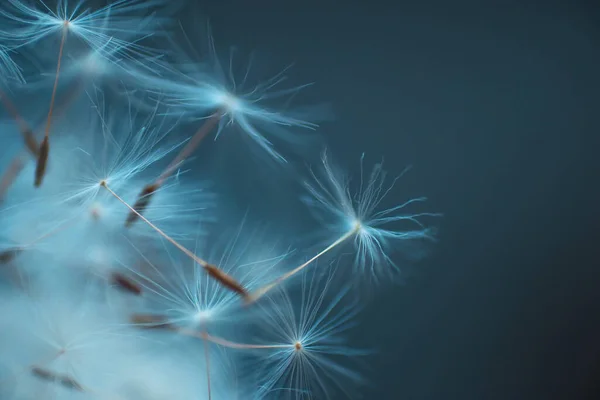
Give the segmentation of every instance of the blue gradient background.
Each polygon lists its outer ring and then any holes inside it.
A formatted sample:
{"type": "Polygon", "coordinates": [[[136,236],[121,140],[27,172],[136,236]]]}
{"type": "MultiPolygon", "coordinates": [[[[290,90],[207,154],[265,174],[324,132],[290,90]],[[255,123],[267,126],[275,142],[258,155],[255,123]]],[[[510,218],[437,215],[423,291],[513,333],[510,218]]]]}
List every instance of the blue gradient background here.
{"type": "Polygon", "coordinates": [[[373,385],[366,399],[559,399],[600,398],[600,278],[598,258],[599,194],[600,106],[600,14],[592,2],[465,1],[369,2],[354,0],[343,2],[309,0],[298,2],[220,0],[199,5],[211,21],[217,43],[265,52],[274,66],[297,62],[293,76],[300,82],[316,80],[311,94],[334,103],[338,122],[324,125],[322,131],[342,165],[356,165],[362,151],[375,158],[385,157],[388,171],[400,171],[409,163],[415,167],[402,183],[409,195],[428,195],[431,209],[445,213],[435,253],[419,265],[405,285],[378,297],[366,310],[356,341],[378,345],[379,353],[368,360],[373,385]]]}
{"type": "MultiPolygon", "coordinates": [[[[599,264],[600,188],[600,13],[593,1],[523,1],[505,0],[341,1],[191,0],[210,19],[217,47],[224,48],[233,44],[246,51],[255,49],[266,56],[273,71],[294,61],[293,83],[316,82],[305,98],[332,102],[338,119],[320,129],[339,164],[357,168],[361,152],[366,152],[371,163],[384,156],[387,170],[393,173],[414,165],[395,193],[408,197],[428,195],[430,210],[446,214],[440,222],[440,240],[429,257],[415,267],[404,285],[379,294],[367,307],[352,343],[377,347],[379,351],[364,362],[372,386],[365,389],[365,399],[473,400],[600,399],[600,279],[599,264]]],[[[265,181],[258,173],[245,174],[243,161],[224,158],[217,167],[218,172],[237,175],[236,190],[245,195],[239,201],[240,210],[250,203],[254,211],[278,219],[293,218],[286,200],[296,199],[295,185],[273,174],[271,185],[279,195],[274,203],[266,192],[253,190],[257,180],[265,181]]]]}

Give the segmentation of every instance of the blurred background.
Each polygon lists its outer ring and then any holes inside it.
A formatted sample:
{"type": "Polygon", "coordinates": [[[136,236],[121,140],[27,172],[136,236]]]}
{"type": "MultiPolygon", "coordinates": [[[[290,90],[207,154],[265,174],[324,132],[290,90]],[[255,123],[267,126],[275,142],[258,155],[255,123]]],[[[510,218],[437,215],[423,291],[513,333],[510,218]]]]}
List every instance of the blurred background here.
{"type": "MultiPolygon", "coordinates": [[[[429,196],[429,209],[446,214],[440,223],[440,240],[429,257],[412,269],[404,285],[379,294],[368,305],[354,342],[378,347],[378,354],[363,361],[372,386],[364,391],[366,399],[600,399],[600,273],[599,269],[600,143],[600,14],[594,2],[466,1],[316,1],[223,0],[200,3],[198,7],[209,17],[217,46],[236,45],[242,49],[260,51],[275,69],[294,62],[293,83],[316,82],[309,92],[313,99],[333,102],[336,122],[323,124],[321,131],[336,159],[356,175],[362,151],[371,164],[383,157],[392,175],[413,164],[413,170],[402,180],[390,197],[429,196]]],[[[253,193],[248,182],[247,198],[260,205],[261,193],[253,193]]],[[[265,210],[284,213],[285,207],[263,202],[265,210]]]]}

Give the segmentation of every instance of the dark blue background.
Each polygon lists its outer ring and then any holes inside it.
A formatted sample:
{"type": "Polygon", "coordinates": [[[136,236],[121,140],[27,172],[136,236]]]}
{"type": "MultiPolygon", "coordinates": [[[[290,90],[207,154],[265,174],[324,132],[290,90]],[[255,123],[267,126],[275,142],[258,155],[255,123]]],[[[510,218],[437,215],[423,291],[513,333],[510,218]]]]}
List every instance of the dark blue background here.
{"type": "MultiPolygon", "coordinates": [[[[362,150],[375,159],[384,156],[388,170],[400,172],[408,163],[416,167],[402,184],[408,196],[426,194],[431,200],[431,210],[444,212],[438,246],[405,284],[381,295],[369,304],[355,340],[376,345],[381,351],[369,360],[373,387],[368,389],[367,399],[559,399],[600,398],[600,278],[598,256],[600,214],[599,171],[600,15],[592,2],[458,1],[263,1],[222,0],[199,3],[200,9],[210,18],[217,44],[267,53],[274,68],[296,61],[293,75],[297,82],[315,81],[314,98],[333,101],[339,119],[321,129],[335,154],[344,165],[356,165],[362,150]]],[[[262,195],[248,191],[248,199],[262,195]]]]}
{"type": "Polygon", "coordinates": [[[598,257],[599,195],[600,35],[599,15],[592,3],[560,2],[472,1],[368,2],[359,1],[333,2],[311,0],[298,2],[258,1],[217,1],[202,6],[211,21],[217,41],[276,54],[274,64],[296,61],[295,76],[299,82],[315,80],[314,93],[334,103],[339,120],[322,128],[334,151],[346,164],[355,163],[362,150],[375,157],[384,156],[389,170],[400,171],[407,163],[415,166],[406,184],[411,194],[428,194],[433,209],[445,212],[438,247],[407,284],[376,299],[367,309],[362,340],[378,344],[381,352],[370,360],[374,390],[366,398],[391,399],[467,399],[600,398],[598,384],[600,365],[600,279],[598,257]]]}

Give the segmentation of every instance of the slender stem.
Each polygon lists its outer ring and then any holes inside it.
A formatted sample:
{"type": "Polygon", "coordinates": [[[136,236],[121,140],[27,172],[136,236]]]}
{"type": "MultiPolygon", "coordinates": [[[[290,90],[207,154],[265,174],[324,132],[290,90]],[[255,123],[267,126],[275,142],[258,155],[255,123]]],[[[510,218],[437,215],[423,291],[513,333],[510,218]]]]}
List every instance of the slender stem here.
{"type": "Polygon", "coordinates": [[[109,193],[128,208],[133,213],[165,239],[201,266],[208,275],[224,287],[239,294],[247,300],[248,300],[248,294],[240,283],[217,267],[200,258],[167,234],[142,215],[111,189],[107,185],[106,181],[103,181],[99,184],[106,189],[109,193]]]}
{"type": "Polygon", "coordinates": [[[45,135],[39,147],[39,152],[35,172],[34,185],[36,188],[41,186],[45,177],[46,173],[50,148],[49,139],[50,129],[52,120],[52,116],[55,100],[58,83],[59,79],[61,62],[65,43],[67,35],[68,21],[64,22],[62,37],[59,52],[54,85],[52,92],[47,120],[46,122],[45,135]]]}
{"type": "MultiPolygon", "coordinates": [[[[205,360],[206,366],[207,384],[208,396],[208,400],[212,400],[211,382],[210,365],[210,359],[208,342],[204,340],[204,346],[205,360]]],[[[207,334],[205,330],[204,329],[203,334],[207,334]]]]}
{"type": "Polygon", "coordinates": [[[167,318],[159,315],[151,315],[137,314],[132,316],[131,321],[135,324],[141,326],[145,325],[154,328],[159,328],[186,336],[201,339],[206,342],[210,342],[220,346],[235,349],[245,350],[260,349],[282,349],[296,347],[298,345],[285,345],[281,344],[275,345],[265,345],[238,343],[208,334],[205,329],[200,331],[179,327],[167,321],[167,318]]]}
{"type": "MultiPolygon", "coordinates": [[[[24,167],[26,152],[22,152],[12,160],[8,170],[4,173],[0,179],[0,202],[3,200],[8,190],[12,185],[22,171],[24,167]]],[[[39,145],[34,135],[34,131],[29,128],[24,120],[22,128],[27,130],[22,131],[26,144],[27,148],[32,155],[37,158],[39,155],[39,145]]],[[[67,109],[69,105],[73,102],[79,93],[78,89],[82,89],[82,81],[80,80],[78,85],[71,89],[65,99],[60,103],[60,107],[54,112],[54,116],[59,115],[67,109]]],[[[0,97],[2,97],[2,92],[0,92],[0,97]]],[[[40,126],[42,123],[38,123],[40,126]]]]}
{"type": "Polygon", "coordinates": [[[184,147],[155,181],[145,186],[140,193],[136,201],[133,205],[133,210],[129,213],[125,222],[125,227],[130,227],[137,221],[140,214],[143,214],[150,203],[155,193],[161,188],[165,181],[193,152],[200,144],[202,140],[206,137],[219,122],[223,114],[218,110],[205,121],[184,147]]]}
{"type": "Polygon", "coordinates": [[[208,262],[198,257],[192,252],[179,243],[168,235],[163,231],[139,213],[112,190],[108,187],[106,182],[103,181],[99,184],[103,187],[113,196],[120,202],[126,206],[130,211],[134,213],[143,221],[160,235],[197,263],[203,267],[209,266],[208,262]]]}
{"type": "Polygon", "coordinates": [[[66,40],[68,28],[68,21],[66,21],[63,29],[58,58],[55,79],[50,104],[49,111],[46,124],[45,133],[45,137],[49,136],[51,124],[54,105],[59,78],[62,58],[64,47],[66,40]]]}
{"type": "Polygon", "coordinates": [[[192,330],[182,328],[178,328],[177,332],[184,335],[199,338],[204,340],[218,345],[224,347],[235,349],[249,350],[250,349],[278,349],[291,348],[295,346],[291,345],[267,345],[247,344],[234,342],[218,337],[210,335],[205,331],[199,332],[192,330]]]}
{"type": "Polygon", "coordinates": [[[223,115],[222,111],[218,110],[208,118],[197,131],[190,140],[155,181],[155,186],[160,187],[164,182],[176,169],[180,164],[192,154],[202,141],[213,129],[220,121],[223,115]]]}
{"type": "Polygon", "coordinates": [[[353,228],[310,259],[292,270],[282,275],[269,284],[268,284],[263,287],[258,289],[253,293],[250,296],[248,303],[252,303],[258,300],[270,291],[288,279],[292,277],[310,265],[315,261],[356,234],[360,229],[360,224],[356,224],[353,228]]]}

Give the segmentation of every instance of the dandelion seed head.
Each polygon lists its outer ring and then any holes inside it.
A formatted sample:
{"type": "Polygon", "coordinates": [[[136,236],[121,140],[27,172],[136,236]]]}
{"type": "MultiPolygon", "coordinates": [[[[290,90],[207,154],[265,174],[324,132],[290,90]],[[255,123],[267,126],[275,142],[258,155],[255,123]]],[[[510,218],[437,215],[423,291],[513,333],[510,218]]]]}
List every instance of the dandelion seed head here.
{"type": "MultiPolygon", "coordinates": [[[[263,152],[277,161],[284,162],[285,158],[276,147],[279,142],[298,143],[294,130],[315,130],[318,126],[317,121],[323,119],[325,107],[320,106],[300,107],[293,105],[293,99],[310,84],[284,87],[289,66],[265,79],[256,79],[255,62],[252,56],[247,63],[239,61],[233,48],[228,58],[219,57],[211,34],[193,32],[189,33],[187,27],[182,28],[183,46],[179,43],[173,45],[179,63],[165,67],[166,71],[157,76],[147,76],[143,84],[162,97],[173,115],[182,115],[193,120],[202,120],[215,113],[221,113],[221,118],[214,138],[218,138],[227,131],[234,130],[263,152]],[[204,51],[198,51],[198,37],[208,36],[207,47],[204,51]]],[[[193,24],[198,25],[196,19],[193,24]]]]}
{"type": "Polygon", "coordinates": [[[370,173],[366,175],[363,166],[364,154],[361,158],[359,179],[355,182],[351,182],[347,175],[332,165],[325,151],[321,159],[322,163],[320,171],[311,171],[311,180],[304,182],[310,196],[303,198],[324,222],[330,231],[341,235],[352,233],[352,241],[355,247],[354,268],[358,271],[366,273],[378,281],[380,275],[399,272],[401,267],[392,259],[392,253],[403,248],[411,249],[410,243],[422,241],[431,241],[435,239],[433,230],[424,221],[431,218],[440,217],[439,213],[417,210],[418,206],[426,201],[424,197],[412,198],[386,209],[382,205],[395,187],[397,182],[408,170],[391,180],[387,180],[387,175],[382,163],[375,164],[370,173]]]}
{"type": "Polygon", "coordinates": [[[270,343],[277,343],[283,346],[266,353],[260,362],[262,366],[260,373],[263,377],[262,388],[265,393],[283,387],[288,389],[287,398],[301,399],[307,392],[316,398],[329,398],[332,391],[337,390],[345,391],[344,387],[346,380],[358,382],[363,378],[342,363],[341,359],[357,357],[366,353],[346,347],[342,338],[344,333],[351,328],[360,309],[358,302],[350,297],[350,286],[344,285],[340,288],[333,284],[334,269],[325,274],[313,271],[305,273],[300,286],[297,290],[300,294],[300,303],[292,301],[291,293],[297,293],[293,290],[283,290],[270,296],[272,303],[264,312],[265,329],[271,339],[270,343]]]}
{"type": "MultiPolygon", "coordinates": [[[[250,320],[256,315],[253,311],[240,308],[240,299],[238,294],[226,288],[206,274],[202,266],[172,253],[171,248],[165,248],[165,252],[170,256],[166,259],[144,258],[144,273],[140,274],[148,292],[148,302],[142,311],[166,316],[171,324],[196,329],[201,327],[222,328],[243,321],[250,320]],[[170,265],[165,274],[161,264],[170,265]]],[[[207,259],[223,272],[235,278],[246,290],[250,291],[267,283],[279,275],[290,252],[279,250],[278,243],[263,232],[246,228],[245,220],[234,230],[223,230],[219,224],[211,225],[197,241],[196,254],[207,259]]]]}
{"type": "Polygon", "coordinates": [[[286,162],[281,141],[299,148],[321,118],[321,107],[298,107],[294,103],[309,84],[287,85],[289,67],[257,78],[254,55],[240,62],[236,50],[220,58],[211,35],[180,38],[192,48],[208,36],[206,53],[180,51],[179,43],[153,40],[167,32],[169,18],[155,13],[157,6],[173,6],[173,0],[114,0],[96,8],[95,0],[5,0],[0,6],[0,84],[4,86],[2,102],[10,118],[3,121],[2,163],[20,168],[0,200],[0,261],[8,279],[1,283],[3,300],[0,304],[0,398],[19,398],[146,400],[214,398],[219,399],[328,399],[337,391],[351,398],[350,384],[364,382],[351,364],[367,352],[350,347],[344,336],[356,324],[361,305],[346,274],[336,283],[337,269],[321,261],[340,244],[355,245],[352,276],[361,271],[376,277],[398,267],[391,253],[410,242],[433,239],[432,232],[422,220],[435,214],[411,210],[426,199],[418,197],[392,207],[384,205],[397,179],[389,185],[381,162],[365,177],[362,165],[356,187],[323,156],[321,172],[307,185],[311,205],[323,213],[330,232],[340,235],[318,254],[303,253],[291,266],[289,242],[261,229],[247,229],[248,213],[236,230],[222,224],[214,207],[227,203],[216,197],[194,160],[212,160],[212,156],[195,158],[191,153],[206,135],[240,137],[271,160],[286,162]],[[256,361],[251,376],[238,374],[238,361],[256,361]],[[10,83],[26,83],[22,72],[43,71],[14,92],[10,83]],[[303,277],[299,286],[282,285],[290,277],[303,277]],[[181,123],[209,123],[190,130],[181,123]],[[39,111],[41,123],[32,124],[32,114],[39,111]],[[129,216],[139,210],[137,222],[130,225],[129,216]],[[43,185],[39,186],[39,166],[44,167],[43,185]],[[30,104],[21,105],[21,94],[30,104]]]}
{"type": "Polygon", "coordinates": [[[228,113],[234,115],[242,111],[243,109],[243,104],[241,100],[234,95],[226,91],[215,90],[213,101],[218,105],[224,109],[228,113]]]}
{"type": "Polygon", "coordinates": [[[134,56],[143,46],[136,45],[134,40],[125,39],[134,34],[138,37],[151,35],[160,23],[164,23],[164,19],[155,18],[151,13],[141,17],[137,16],[136,12],[143,8],[149,10],[166,4],[166,0],[117,0],[106,6],[95,9],[89,5],[89,1],[84,0],[69,4],[67,1],[58,1],[55,10],[41,1],[34,5],[21,0],[8,0],[4,10],[0,11],[0,16],[10,28],[0,32],[0,38],[12,44],[12,47],[22,47],[34,44],[47,37],[65,30],[72,34],[94,49],[104,49],[108,48],[109,52],[116,52],[123,56],[134,56]]]}

